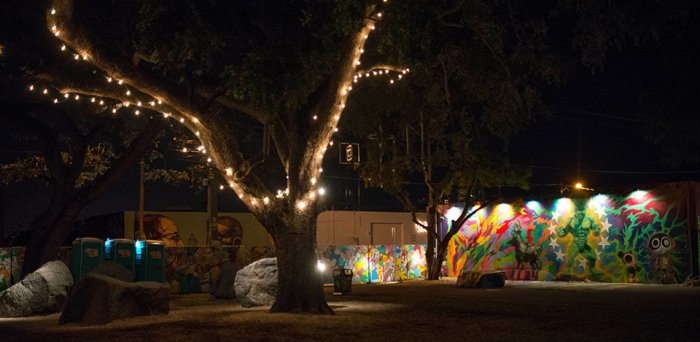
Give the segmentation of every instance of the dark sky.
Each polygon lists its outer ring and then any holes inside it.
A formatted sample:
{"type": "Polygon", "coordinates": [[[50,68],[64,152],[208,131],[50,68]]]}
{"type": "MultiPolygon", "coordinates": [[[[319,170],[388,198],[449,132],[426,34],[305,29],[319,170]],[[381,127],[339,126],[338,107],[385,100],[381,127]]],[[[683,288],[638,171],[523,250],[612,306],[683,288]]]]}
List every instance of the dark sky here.
{"type": "MultiPolygon", "coordinates": [[[[540,116],[509,141],[508,152],[515,164],[533,166],[531,193],[535,194],[556,195],[560,188],[550,184],[571,183],[581,180],[591,187],[629,186],[675,180],[700,180],[700,173],[696,172],[700,167],[692,164],[672,167],[661,161],[659,149],[643,140],[644,133],[636,113],[639,108],[639,96],[642,91],[658,86],[669,75],[662,67],[666,57],[674,54],[674,49],[684,50],[683,43],[668,47],[650,46],[631,48],[611,54],[605,69],[594,74],[587,70],[582,70],[573,75],[565,87],[546,92],[545,100],[551,109],[550,116],[540,116]]],[[[358,199],[355,175],[345,166],[325,165],[324,182],[330,193],[322,205],[326,209],[400,210],[400,206],[379,191],[362,189],[358,199]]],[[[47,204],[47,187],[33,183],[0,187],[6,235],[30,227],[29,217],[36,217],[47,204]]],[[[146,183],[146,210],[206,210],[206,191],[154,183],[146,183]]],[[[137,206],[138,178],[137,169],[133,168],[112,191],[86,208],[83,217],[128,210],[136,210],[137,206]]],[[[9,141],[3,133],[0,137],[0,161],[12,160],[31,148],[9,141]]],[[[219,211],[245,211],[233,192],[227,188],[219,193],[219,211]]],[[[338,161],[333,158],[327,158],[327,163],[338,161]]],[[[677,65],[681,70],[689,65],[677,65]]]]}

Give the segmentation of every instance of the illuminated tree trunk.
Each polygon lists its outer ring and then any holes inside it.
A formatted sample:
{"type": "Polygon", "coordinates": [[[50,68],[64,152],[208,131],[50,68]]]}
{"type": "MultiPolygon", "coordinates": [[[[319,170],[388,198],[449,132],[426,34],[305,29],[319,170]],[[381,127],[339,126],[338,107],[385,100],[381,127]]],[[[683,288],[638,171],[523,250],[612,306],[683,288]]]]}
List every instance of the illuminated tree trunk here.
{"type": "Polygon", "coordinates": [[[429,205],[426,211],[428,232],[427,236],[426,261],[428,268],[428,280],[435,280],[439,279],[439,266],[441,263],[439,258],[436,258],[436,254],[437,240],[436,207],[433,205],[429,205]]]}
{"type": "Polygon", "coordinates": [[[282,220],[277,217],[270,219],[263,219],[264,224],[271,233],[275,243],[278,266],[278,277],[277,300],[270,310],[274,312],[303,312],[327,314],[333,313],[332,309],[327,305],[324,294],[321,277],[316,268],[317,261],[316,250],[316,234],[315,213],[310,211],[302,212],[296,211],[284,215],[282,220]]]}

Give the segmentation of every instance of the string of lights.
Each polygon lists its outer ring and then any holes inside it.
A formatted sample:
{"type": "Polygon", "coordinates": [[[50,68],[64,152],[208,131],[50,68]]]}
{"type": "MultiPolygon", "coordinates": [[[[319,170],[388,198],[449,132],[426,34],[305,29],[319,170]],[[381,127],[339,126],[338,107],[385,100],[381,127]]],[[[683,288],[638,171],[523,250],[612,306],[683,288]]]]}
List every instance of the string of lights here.
{"type": "MultiPolygon", "coordinates": [[[[61,91],[41,81],[28,85],[29,92],[39,92],[57,105],[71,101],[97,106],[98,112],[110,112],[116,116],[126,111],[138,117],[149,110],[163,114],[164,119],[172,119],[181,124],[194,133],[200,143],[196,147],[184,146],[179,150],[184,153],[200,153],[207,156],[206,163],[214,162],[219,168],[224,170],[226,180],[231,188],[238,193],[240,198],[254,207],[261,203],[266,205],[270,203],[270,196],[247,194],[242,187],[237,184],[238,180],[233,166],[221,165],[220,161],[209,156],[211,137],[207,128],[194,113],[177,111],[175,106],[170,105],[156,94],[147,94],[140,91],[138,87],[132,87],[128,79],[119,75],[112,74],[101,76],[109,86],[120,87],[122,96],[98,96],[98,94],[88,94],[78,89],[61,91]]],[[[365,24],[358,33],[355,43],[355,52],[351,59],[352,63],[351,72],[340,82],[334,105],[329,116],[330,120],[323,120],[326,126],[318,128],[323,132],[328,131],[316,153],[313,162],[312,173],[309,179],[310,183],[309,190],[304,197],[296,202],[297,209],[304,210],[308,205],[307,201],[312,201],[325,190],[317,185],[322,168],[323,158],[329,146],[333,146],[332,134],[339,131],[338,124],[346,102],[354,84],[365,78],[380,76],[387,77],[390,85],[402,79],[411,69],[380,65],[366,70],[358,71],[366,41],[369,37],[370,32],[376,29],[375,23],[383,18],[382,11],[376,11],[365,20],[365,24]]],[[[91,57],[87,48],[70,41],[61,31],[59,13],[55,7],[49,10],[51,21],[50,30],[55,37],[63,42],[58,48],[77,62],[92,62],[91,57]]],[[[278,189],[275,198],[281,199],[289,195],[289,189],[278,189]]],[[[314,114],[311,121],[319,121],[322,117],[318,114],[314,114]]]]}

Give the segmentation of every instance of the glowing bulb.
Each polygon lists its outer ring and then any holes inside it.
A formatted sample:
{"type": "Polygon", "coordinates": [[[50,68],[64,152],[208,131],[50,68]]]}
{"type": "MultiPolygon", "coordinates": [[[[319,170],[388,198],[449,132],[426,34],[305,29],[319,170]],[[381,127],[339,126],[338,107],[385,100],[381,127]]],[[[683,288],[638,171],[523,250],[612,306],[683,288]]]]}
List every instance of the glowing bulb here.
{"type": "Polygon", "coordinates": [[[317,179],[314,177],[315,178],[311,178],[311,181],[310,179],[312,185],[315,185],[317,183],[317,179]]]}
{"type": "Polygon", "coordinates": [[[207,163],[208,163],[212,162],[212,159],[211,158],[207,158],[207,163]]]}
{"type": "Polygon", "coordinates": [[[53,16],[56,12],[56,10],[52,8],[51,13],[53,16]]]}
{"type": "Polygon", "coordinates": [[[29,88],[30,91],[33,91],[34,89],[34,85],[30,85],[29,88]]]}
{"type": "Polygon", "coordinates": [[[163,101],[159,100],[157,102],[159,105],[163,103],[161,102],[163,101]]]}
{"type": "Polygon", "coordinates": [[[263,199],[263,203],[266,204],[268,204],[270,200],[269,201],[269,197],[264,197],[263,199]]]}
{"type": "Polygon", "coordinates": [[[103,99],[102,101],[101,99],[99,102],[100,105],[103,105],[104,103],[103,99]]]}
{"type": "Polygon", "coordinates": [[[128,96],[132,95],[131,94],[130,90],[127,90],[125,94],[128,96]]]}
{"type": "Polygon", "coordinates": [[[317,120],[318,118],[317,114],[316,116],[315,114],[313,117],[313,120],[317,120]]]}
{"type": "Polygon", "coordinates": [[[91,102],[94,103],[96,99],[93,97],[92,99],[91,97],[91,102]]]}
{"type": "Polygon", "coordinates": [[[200,136],[200,132],[198,131],[196,131],[195,134],[196,136],[200,136]]]}
{"type": "Polygon", "coordinates": [[[119,80],[118,83],[120,85],[124,84],[123,83],[123,80],[119,80]]]}
{"type": "Polygon", "coordinates": [[[183,153],[187,153],[188,151],[188,150],[185,146],[182,150],[183,153]]]}
{"type": "Polygon", "coordinates": [[[390,84],[393,84],[394,82],[393,78],[391,81],[390,79],[390,84]]]}
{"type": "Polygon", "coordinates": [[[61,51],[65,51],[66,50],[66,46],[64,45],[61,46],[61,51]]]}
{"type": "Polygon", "coordinates": [[[181,118],[180,121],[182,123],[184,123],[185,119],[184,121],[184,118],[181,118]]]}
{"type": "Polygon", "coordinates": [[[75,95],[75,98],[74,96],[75,100],[79,100],[80,96],[79,95],[75,95]]]}
{"type": "Polygon", "coordinates": [[[60,34],[60,32],[59,31],[55,31],[54,34],[57,38],[60,34]]]}
{"type": "Polygon", "coordinates": [[[43,91],[43,94],[47,94],[48,93],[48,89],[45,88],[43,91]]]}
{"type": "Polygon", "coordinates": [[[318,194],[322,196],[325,195],[326,191],[325,188],[321,187],[318,190],[318,194]]]}
{"type": "Polygon", "coordinates": [[[380,12],[378,12],[377,15],[377,17],[381,18],[382,17],[382,13],[380,12]]]}
{"type": "Polygon", "coordinates": [[[222,185],[220,185],[219,188],[220,190],[224,190],[224,186],[222,185]]]}
{"type": "Polygon", "coordinates": [[[86,55],[82,55],[82,59],[85,60],[89,59],[88,58],[88,56],[86,55]]]}
{"type": "Polygon", "coordinates": [[[329,144],[331,146],[333,146],[334,145],[334,141],[331,140],[329,144]]]}
{"type": "Polygon", "coordinates": [[[332,130],[335,132],[338,132],[339,129],[336,127],[332,130]]]}
{"type": "Polygon", "coordinates": [[[581,184],[580,182],[575,184],[575,188],[579,189],[583,188],[582,182],[581,184]]]}
{"type": "Polygon", "coordinates": [[[152,101],[148,103],[152,106],[155,106],[155,102],[153,101],[152,101]]]}
{"type": "Polygon", "coordinates": [[[54,98],[53,103],[58,103],[58,99],[54,98]]]}
{"type": "Polygon", "coordinates": [[[319,168],[318,172],[319,171],[321,173],[323,173],[324,169],[323,171],[323,168],[319,168]]]}
{"type": "Polygon", "coordinates": [[[77,60],[81,57],[77,54],[75,54],[74,57],[75,60],[77,60]]]}
{"type": "Polygon", "coordinates": [[[192,121],[195,123],[198,123],[199,122],[198,118],[195,117],[195,119],[194,117],[192,121]]]}
{"type": "Polygon", "coordinates": [[[57,26],[55,25],[53,25],[51,29],[52,31],[56,31],[57,30],[57,26]]]}
{"type": "Polygon", "coordinates": [[[124,103],[125,108],[126,107],[129,107],[131,105],[129,104],[131,103],[128,102],[124,103]]]}
{"type": "Polygon", "coordinates": [[[112,82],[112,78],[110,77],[108,77],[107,80],[110,84],[112,82]]]}
{"type": "Polygon", "coordinates": [[[143,102],[139,101],[137,102],[137,106],[141,107],[142,103],[143,102]]]}
{"type": "Polygon", "coordinates": [[[326,265],[324,263],[319,260],[317,262],[317,270],[322,273],[323,272],[326,270],[326,265]]]}
{"type": "Polygon", "coordinates": [[[296,207],[300,210],[304,210],[306,208],[307,204],[307,202],[302,200],[297,202],[296,207]]]}
{"type": "Polygon", "coordinates": [[[67,98],[65,99],[69,98],[69,94],[65,93],[67,94],[64,94],[64,98],[67,98]]]}
{"type": "Polygon", "coordinates": [[[233,171],[232,168],[226,168],[225,171],[227,176],[231,176],[233,175],[233,171]]]}
{"type": "Polygon", "coordinates": [[[116,107],[115,109],[112,109],[112,113],[116,113],[117,111],[116,107]]]}
{"type": "Polygon", "coordinates": [[[137,117],[140,113],[140,111],[139,110],[135,110],[135,115],[137,115],[137,117]]]}

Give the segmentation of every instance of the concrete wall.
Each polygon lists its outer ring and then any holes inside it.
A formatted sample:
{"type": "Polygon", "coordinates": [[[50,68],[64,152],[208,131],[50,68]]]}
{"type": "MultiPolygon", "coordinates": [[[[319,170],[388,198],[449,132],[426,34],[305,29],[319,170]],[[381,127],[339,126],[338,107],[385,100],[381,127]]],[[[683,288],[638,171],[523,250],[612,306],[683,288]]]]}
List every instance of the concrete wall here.
{"type": "MultiPolygon", "coordinates": [[[[317,246],[364,245],[411,245],[427,243],[426,231],[416,226],[412,221],[410,213],[398,212],[338,211],[324,211],[317,217],[317,246]]],[[[425,213],[418,213],[419,220],[425,221],[425,213]]]]}

